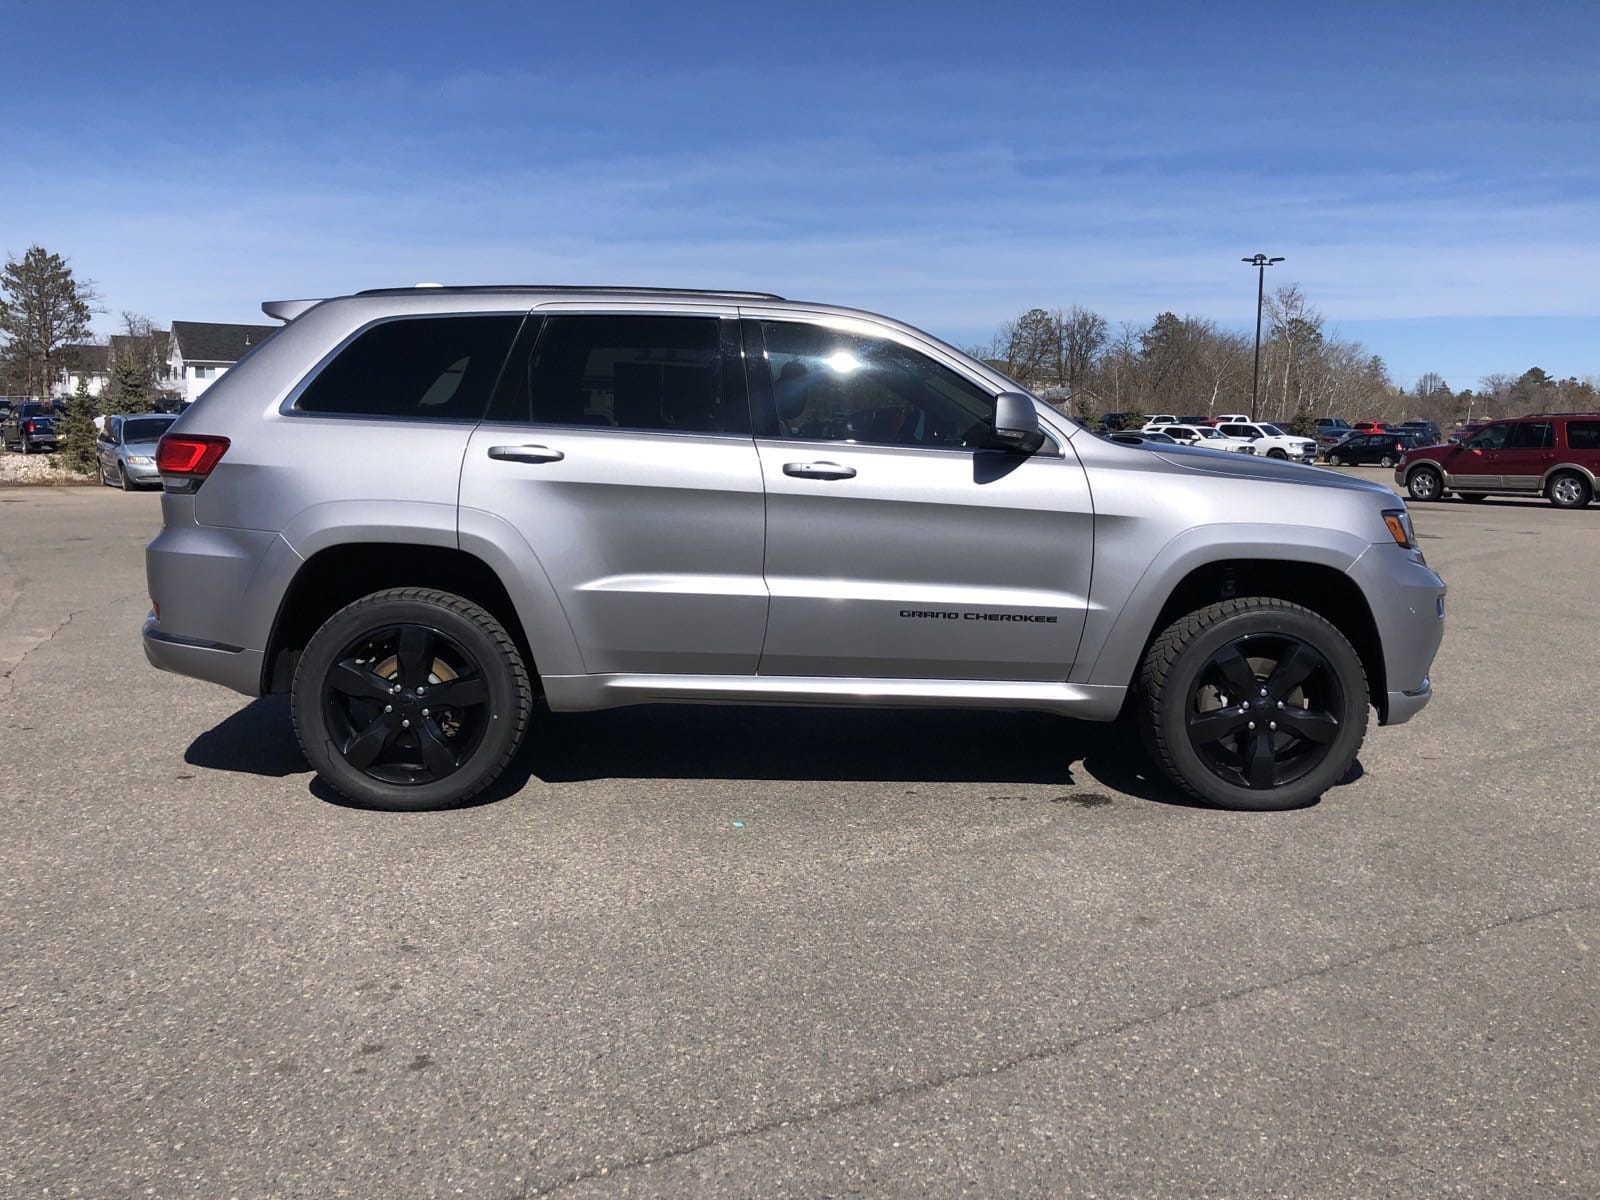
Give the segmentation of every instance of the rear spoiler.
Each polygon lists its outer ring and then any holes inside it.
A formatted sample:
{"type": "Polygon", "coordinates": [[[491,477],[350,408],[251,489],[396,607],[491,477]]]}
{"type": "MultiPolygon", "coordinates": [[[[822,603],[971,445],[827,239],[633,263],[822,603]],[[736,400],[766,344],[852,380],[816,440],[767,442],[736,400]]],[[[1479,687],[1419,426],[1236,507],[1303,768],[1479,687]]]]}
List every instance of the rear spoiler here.
{"type": "Polygon", "coordinates": [[[316,305],[323,301],[319,298],[265,301],[261,306],[262,311],[268,316],[285,322],[289,322],[316,305]]]}

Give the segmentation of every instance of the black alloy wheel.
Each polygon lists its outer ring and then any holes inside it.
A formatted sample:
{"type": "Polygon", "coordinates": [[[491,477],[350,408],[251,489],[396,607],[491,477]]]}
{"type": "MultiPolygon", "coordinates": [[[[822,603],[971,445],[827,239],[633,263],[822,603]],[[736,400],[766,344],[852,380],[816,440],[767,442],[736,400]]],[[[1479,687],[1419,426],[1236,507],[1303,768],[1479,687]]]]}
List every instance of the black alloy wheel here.
{"type": "Polygon", "coordinates": [[[469,799],[498,777],[520,745],[531,713],[532,689],[520,653],[505,627],[486,610],[459,596],[424,589],[393,589],[360,599],[331,616],[310,640],[297,666],[292,689],[294,728],[308,759],[326,781],[363,806],[400,812],[449,807],[469,799]]]}
{"type": "Polygon", "coordinates": [[[1364,738],[1369,701],[1365,672],[1358,654],[1337,627],[1315,612],[1279,598],[1257,596],[1219,602],[1174,621],[1150,646],[1140,672],[1137,720],[1155,761],[1171,781],[1188,794],[1221,807],[1250,811],[1278,811],[1309,804],[1345,776],[1364,738]]]}
{"type": "Polygon", "coordinates": [[[1236,638],[1211,655],[1189,689],[1186,725],[1190,745],[1211,772],[1228,784],[1265,791],[1293,783],[1321,764],[1338,734],[1345,697],[1339,679],[1324,656],[1309,643],[1282,633],[1236,638]]]}
{"type": "Polygon", "coordinates": [[[488,691],[479,666],[463,646],[442,631],[419,624],[400,624],[367,632],[345,647],[324,678],[323,703],[337,749],[348,764],[380,782],[405,785],[435,782],[453,775],[481,742],[487,723],[488,691]]]}

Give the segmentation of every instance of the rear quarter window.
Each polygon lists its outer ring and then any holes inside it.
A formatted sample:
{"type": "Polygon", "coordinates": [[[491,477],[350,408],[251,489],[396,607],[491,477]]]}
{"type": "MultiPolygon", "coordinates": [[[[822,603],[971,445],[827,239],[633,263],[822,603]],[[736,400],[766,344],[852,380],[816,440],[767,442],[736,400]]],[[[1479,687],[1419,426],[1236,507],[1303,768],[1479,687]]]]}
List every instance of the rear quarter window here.
{"type": "Polygon", "coordinates": [[[360,333],[324,365],[299,396],[294,408],[306,413],[405,418],[423,420],[480,420],[523,315],[462,316],[395,318],[370,327],[360,333]]]}
{"type": "Polygon", "coordinates": [[[1600,450],[1600,420],[1592,421],[1570,421],[1566,422],[1567,443],[1569,448],[1575,450],[1600,450]]]}

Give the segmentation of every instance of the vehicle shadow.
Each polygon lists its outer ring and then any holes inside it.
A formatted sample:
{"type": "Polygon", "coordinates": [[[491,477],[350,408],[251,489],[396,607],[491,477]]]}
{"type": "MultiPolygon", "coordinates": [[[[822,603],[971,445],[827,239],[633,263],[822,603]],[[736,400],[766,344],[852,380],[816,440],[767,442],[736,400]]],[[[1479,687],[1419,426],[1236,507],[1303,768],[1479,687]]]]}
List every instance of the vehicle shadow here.
{"type": "MultiPolygon", "coordinates": [[[[541,705],[534,716],[532,737],[498,780],[467,807],[476,807],[513,796],[532,783],[556,784],[606,779],[680,779],[1031,784],[1071,788],[1093,782],[1131,797],[1178,807],[1202,807],[1159,778],[1129,723],[1087,723],[1041,713],[1006,711],[900,710],[657,705],[586,713],[551,713],[541,705]]],[[[309,770],[292,732],[286,698],[274,695],[254,700],[190,744],[184,762],[204,768],[279,778],[309,770]]],[[[345,807],[350,803],[317,778],[308,785],[317,798],[345,807]]],[[[1353,782],[1363,773],[1359,760],[1339,783],[1353,782]]]]}

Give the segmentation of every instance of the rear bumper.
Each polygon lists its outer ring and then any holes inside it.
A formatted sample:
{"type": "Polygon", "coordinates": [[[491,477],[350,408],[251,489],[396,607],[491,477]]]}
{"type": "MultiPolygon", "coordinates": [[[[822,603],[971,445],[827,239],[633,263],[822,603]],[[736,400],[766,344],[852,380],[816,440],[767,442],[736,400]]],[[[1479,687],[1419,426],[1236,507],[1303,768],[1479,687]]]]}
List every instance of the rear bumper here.
{"type": "Polygon", "coordinates": [[[147,660],[157,668],[219,684],[249,696],[257,696],[260,691],[263,652],[218,643],[193,640],[162,632],[155,615],[147,616],[142,632],[142,641],[147,660]]]}

